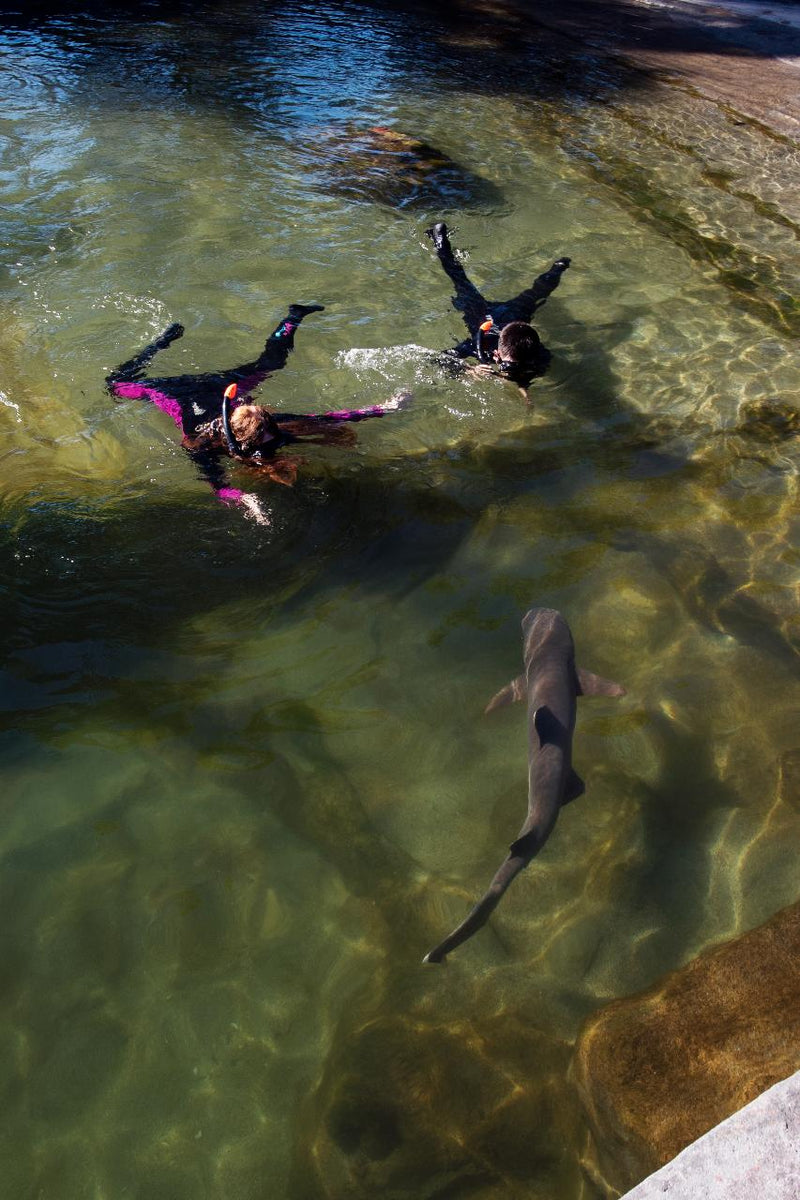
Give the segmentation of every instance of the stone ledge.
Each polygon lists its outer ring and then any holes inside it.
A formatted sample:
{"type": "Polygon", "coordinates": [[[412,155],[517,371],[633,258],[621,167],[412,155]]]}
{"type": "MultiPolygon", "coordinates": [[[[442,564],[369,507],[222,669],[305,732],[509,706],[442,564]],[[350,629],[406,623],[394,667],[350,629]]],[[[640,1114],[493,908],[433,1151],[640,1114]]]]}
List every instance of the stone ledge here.
{"type": "Polygon", "coordinates": [[[755,1200],[796,1200],[800,1192],[800,1071],[776,1084],[744,1108],[718,1125],[683,1151],[672,1161],[628,1192],[622,1200],[671,1200],[755,1200]]]}

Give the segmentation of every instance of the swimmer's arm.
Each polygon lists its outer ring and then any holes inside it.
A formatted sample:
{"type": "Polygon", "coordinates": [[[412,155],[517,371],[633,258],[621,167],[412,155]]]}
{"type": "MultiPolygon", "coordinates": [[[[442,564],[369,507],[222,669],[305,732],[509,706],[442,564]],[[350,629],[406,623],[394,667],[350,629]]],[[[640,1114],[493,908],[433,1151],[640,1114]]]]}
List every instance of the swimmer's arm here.
{"type": "Polygon", "coordinates": [[[465,368],[465,372],[471,376],[477,378],[482,378],[499,377],[498,372],[491,367],[491,365],[484,363],[479,363],[465,368]]]}
{"type": "MultiPolygon", "coordinates": [[[[504,377],[489,364],[481,363],[465,368],[466,373],[473,377],[482,379],[494,377],[502,380],[504,377]]],[[[519,384],[515,384],[521,397],[527,403],[531,402],[527,388],[519,384]]]]}
{"type": "Polygon", "coordinates": [[[272,523],[269,514],[258,497],[251,493],[244,493],[240,489],[224,487],[215,490],[216,498],[225,504],[234,504],[243,510],[244,515],[253,520],[258,524],[264,526],[268,526],[272,523]]]}
{"type": "Polygon", "coordinates": [[[462,375],[470,369],[463,361],[462,357],[454,351],[447,351],[436,354],[434,359],[438,366],[442,368],[448,375],[454,378],[462,375]]]}
{"type": "Polygon", "coordinates": [[[196,467],[200,477],[211,486],[218,498],[228,501],[238,497],[238,489],[228,489],[227,484],[227,475],[221,464],[217,453],[208,449],[193,449],[188,438],[185,438],[183,444],[196,467]],[[236,496],[223,493],[236,492],[236,496]]]}
{"type": "Polygon", "coordinates": [[[185,447],[196,466],[200,475],[213,489],[216,499],[223,503],[234,504],[243,510],[244,514],[258,524],[266,526],[271,523],[268,512],[263,507],[260,500],[255,494],[242,492],[239,488],[228,486],[226,473],[217,454],[209,450],[194,450],[184,442],[185,447]]]}

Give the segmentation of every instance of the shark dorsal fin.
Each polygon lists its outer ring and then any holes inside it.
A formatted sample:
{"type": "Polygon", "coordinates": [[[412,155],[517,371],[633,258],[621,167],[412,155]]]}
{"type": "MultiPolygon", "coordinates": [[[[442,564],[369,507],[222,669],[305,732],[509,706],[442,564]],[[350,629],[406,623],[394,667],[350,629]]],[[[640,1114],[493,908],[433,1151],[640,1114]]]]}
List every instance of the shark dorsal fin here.
{"type": "Polygon", "coordinates": [[[547,705],[541,705],[534,713],[533,722],[540,741],[540,745],[550,742],[556,741],[563,730],[562,724],[547,705]]]}
{"type": "Polygon", "coordinates": [[[582,668],[576,668],[577,684],[576,695],[581,696],[596,696],[619,697],[626,694],[626,690],[622,685],[586,670],[582,668]]]}

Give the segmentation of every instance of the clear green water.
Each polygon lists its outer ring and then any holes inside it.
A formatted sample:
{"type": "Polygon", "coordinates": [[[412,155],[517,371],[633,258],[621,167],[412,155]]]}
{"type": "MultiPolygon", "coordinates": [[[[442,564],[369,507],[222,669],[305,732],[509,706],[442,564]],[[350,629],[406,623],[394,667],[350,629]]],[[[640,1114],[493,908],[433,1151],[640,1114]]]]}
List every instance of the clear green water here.
{"type": "Polygon", "coordinates": [[[596,1197],[584,1123],[569,1077],[570,1051],[584,1018],[609,1000],[641,989],[709,944],[751,927],[797,897],[797,441],[746,431],[749,403],[799,403],[791,281],[798,269],[788,150],[677,92],[670,103],[505,12],[441,20],[423,7],[232,5],[6,23],[0,42],[3,152],[0,386],[4,653],[0,849],[0,1156],[3,1194],[18,1200],[251,1200],[376,1197],[596,1197]],[[160,412],[104,394],[104,373],[175,319],[188,332],[157,361],[159,373],[213,369],[251,357],[292,299],[326,304],[298,333],[296,353],[261,393],[278,407],[312,410],[378,401],[401,386],[415,391],[411,411],[360,427],[358,448],[311,450],[296,488],[261,490],[273,521],[265,531],[213,501],[160,412]],[[581,702],[574,759],[588,786],[486,928],[441,970],[420,961],[484,888],[524,815],[527,771],[523,713],[481,714],[486,700],[520,668],[520,617],[532,603],[559,607],[571,622],[580,662],[627,685],[625,700],[581,702]],[[443,377],[416,348],[447,347],[463,330],[423,230],[444,216],[478,284],[503,299],[565,252],[575,263],[537,321],[554,361],[528,410],[510,386],[443,377]],[[477,177],[434,196],[375,195],[363,164],[324,149],[348,125],[386,124],[429,142],[477,177]],[[714,160],[715,183],[696,156],[701,143],[714,160]]]}

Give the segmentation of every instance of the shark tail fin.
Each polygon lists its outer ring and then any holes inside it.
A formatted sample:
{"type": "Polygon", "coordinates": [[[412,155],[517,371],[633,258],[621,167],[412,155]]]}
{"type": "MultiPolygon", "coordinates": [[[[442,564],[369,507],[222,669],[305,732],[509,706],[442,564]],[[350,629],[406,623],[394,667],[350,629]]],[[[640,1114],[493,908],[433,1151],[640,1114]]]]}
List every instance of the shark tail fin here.
{"type": "Polygon", "coordinates": [[[485,714],[525,698],[527,692],[525,675],[521,674],[498,692],[489,702],[484,710],[485,714]]]}
{"type": "Polygon", "coordinates": [[[424,963],[443,963],[450,952],[473,936],[486,922],[512,881],[527,864],[530,856],[517,854],[512,851],[503,862],[494,877],[488,889],[462,922],[440,943],[423,958],[424,963]]]}
{"type": "Polygon", "coordinates": [[[581,696],[596,696],[619,697],[626,694],[626,690],[622,685],[586,670],[582,668],[576,668],[577,682],[576,695],[581,696]]]}

